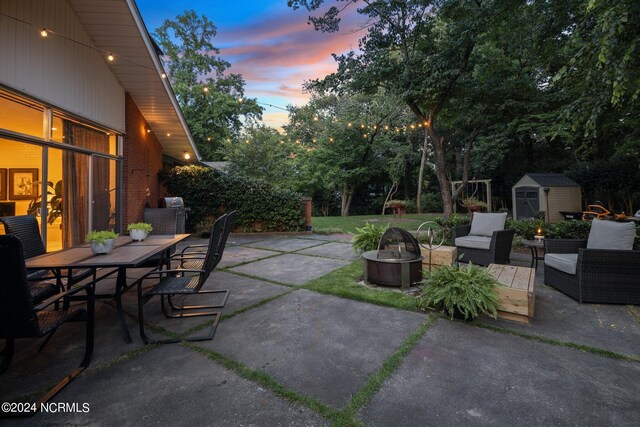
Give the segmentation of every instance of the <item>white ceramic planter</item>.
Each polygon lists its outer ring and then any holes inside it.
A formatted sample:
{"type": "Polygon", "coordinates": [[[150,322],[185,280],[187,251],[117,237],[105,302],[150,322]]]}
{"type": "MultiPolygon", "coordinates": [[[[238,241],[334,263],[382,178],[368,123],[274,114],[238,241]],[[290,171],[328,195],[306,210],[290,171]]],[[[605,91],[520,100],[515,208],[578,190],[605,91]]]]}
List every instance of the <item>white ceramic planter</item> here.
{"type": "Polygon", "coordinates": [[[109,239],[103,244],[104,243],[95,242],[91,242],[90,244],[92,252],[97,255],[102,254],[107,254],[111,252],[113,248],[114,243],[114,239],[109,239]]]}
{"type": "Polygon", "coordinates": [[[132,240],[136,241],[140,241],[144,240],[147,236],[148,235],[145,231],[137,229],[132,229],[134,230],[130,230],[130,236],[132,240]]]}

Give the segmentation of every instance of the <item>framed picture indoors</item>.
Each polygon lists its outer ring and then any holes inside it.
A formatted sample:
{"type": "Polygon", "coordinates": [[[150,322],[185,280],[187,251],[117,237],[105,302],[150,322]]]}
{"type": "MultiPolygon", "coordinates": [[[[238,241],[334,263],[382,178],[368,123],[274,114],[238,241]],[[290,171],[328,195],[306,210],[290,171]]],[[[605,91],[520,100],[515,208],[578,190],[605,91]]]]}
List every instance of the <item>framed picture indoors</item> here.
{"type": "Polygon", "coordinates": [[[7,180],[7,169],[5,168],[0,168],[0,200],[6,200],[7,198],[7,187],[8,189],[7,180]]]}
{"type": "Polygon", "coordinates": [[[37,185],[39,169],[37,168],[11,168],[9,171],[9,200],[31,200],[37,197],[38,185],[37,185]]]}

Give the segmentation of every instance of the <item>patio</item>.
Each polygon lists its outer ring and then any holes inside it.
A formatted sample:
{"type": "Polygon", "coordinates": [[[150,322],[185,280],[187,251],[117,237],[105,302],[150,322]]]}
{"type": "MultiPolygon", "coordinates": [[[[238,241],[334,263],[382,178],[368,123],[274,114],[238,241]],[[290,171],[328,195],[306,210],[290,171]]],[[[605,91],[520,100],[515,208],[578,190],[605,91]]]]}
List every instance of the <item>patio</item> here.
{"type": "MultiPolygon", "coordinates": [[[[126,293],[124,301],[134,342],[130,346],[123,342],[113,305],[107,301],[96,302],[96,347],[90,368],[54,398],[53,402],[79,403],[80,412],[39,413],[34,418],[17,420],[19,425],[72,424],[165,425],[169,424],[230,425],[330,425],[334,423],[385,426],[410,425],[506,425],[635,425],[640,415],[640,309],[636,307],[579,303],[542,283],[542,266],[536,272],[536,316],[530,325],[486,318],[472,323],[450,321],[435,314],[419,314],[305,290],[305,283],[346,265],[355,259],[344,236],[308,236],[269,238],[231,236],[218,271],[209,278],[209,286],[232,289],[215,340],[195,344],[144,346],[137,333],[135,292],[126,293]],[[89,410],[82,412],[83,403],[89,403],[89,410]]],[[[77,363],[81,353],[83,326],[61,328],[40,354],[34,352],[40,342],[18,339],[15,360],[0,384],[2,402],[31,398],[77,363]]],[[[166,335],[198,329],[207,319],[165,320],[158,309],[148,308],[149,324],[166,335]]],[[[513,253],[512,264],[529,266],[529,257],[513,253]]]]}

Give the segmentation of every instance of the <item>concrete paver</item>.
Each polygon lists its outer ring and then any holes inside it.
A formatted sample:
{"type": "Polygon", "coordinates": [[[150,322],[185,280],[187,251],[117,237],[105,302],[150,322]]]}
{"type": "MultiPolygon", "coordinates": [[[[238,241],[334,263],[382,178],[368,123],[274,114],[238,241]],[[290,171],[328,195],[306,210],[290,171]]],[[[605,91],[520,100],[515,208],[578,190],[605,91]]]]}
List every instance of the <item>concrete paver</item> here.
{"type": "Polygon", "coordinates": [[[237,267],[231,268],[230,271],[243,273],[266,279],[289,284],[298,285],[302,285],[311,280],[324,275],[338,268],[350,263],[346,261],[322,258],[293,254],[285,254],[280,256],[254,262],[237,267]]]}
{"type": "Polygon", "coordinates": [[[299,290],[225,321],[214,341],[202,345],[224,354],[254,369],[266,371],[287,387],[338,408],[347,404],[349,399],[398,347],[425,319],[425,315],[392,309],[315,293],[304,290],[299,290]]]}
{"type": "Polygon", "coordinates": [[[440,320],[427,331],[420,342],[410,353],[399,368],[384,384],[381,389],[359,414],[365,425],[385,426],[412,425],[455,425],[474,426],[497,425],[606,425],[635,426],[640,415],[640,367],[638,363],[615,360],[569,348],[549,345],[480,329],[460,322],[440,320]]]}

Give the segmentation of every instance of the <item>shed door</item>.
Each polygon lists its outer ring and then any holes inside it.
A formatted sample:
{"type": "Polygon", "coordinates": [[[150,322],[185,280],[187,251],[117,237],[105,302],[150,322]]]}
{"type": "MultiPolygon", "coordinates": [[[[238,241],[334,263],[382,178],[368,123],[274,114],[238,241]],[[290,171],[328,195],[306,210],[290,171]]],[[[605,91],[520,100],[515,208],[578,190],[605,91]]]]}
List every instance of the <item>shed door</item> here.
{"type": "Polygon", "coordinates": [[[517,219],[533,218],[540,210],[539,196],[539,191],[538,187],[519,187],[515,189],[516,197],[515,203],[516,205],[516,211],[517,219]]]}

